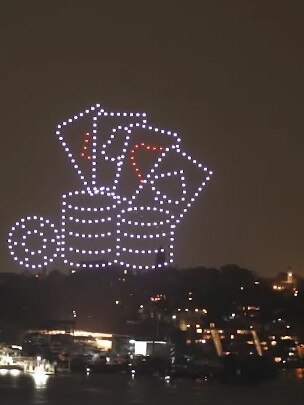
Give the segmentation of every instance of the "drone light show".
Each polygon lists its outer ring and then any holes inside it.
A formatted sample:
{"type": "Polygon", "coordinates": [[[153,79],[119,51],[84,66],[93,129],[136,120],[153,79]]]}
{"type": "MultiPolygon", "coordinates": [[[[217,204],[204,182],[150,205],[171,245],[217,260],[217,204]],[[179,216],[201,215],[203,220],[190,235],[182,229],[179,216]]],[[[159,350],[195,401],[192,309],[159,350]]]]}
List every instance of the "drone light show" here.
{"type": "Polygon", "coordinates": [[[39,216],[27,216],[17,221],[9,232],[8,245],[12,257],[19,265],[29,269],[41,269],[56,260],[70,267],[94,268],[118,265],[137,270],[141,270],[172,265],[174,261],[175,235],[185,215],[211,178],[212,172],[201,163],[195,160],[182,149],[180,136],[175,132],[158,128],[148,124],[146,114],[138,112],[109,112],[97,104],[58,124],[56,131],[56,135],[78,178],[79,186],[78,190],[67,190],[62,197],[57,221],[52,221],[39,216]],[[164,260],[160,263],[155,259],[159,253],[163,253],[164,260]]]}

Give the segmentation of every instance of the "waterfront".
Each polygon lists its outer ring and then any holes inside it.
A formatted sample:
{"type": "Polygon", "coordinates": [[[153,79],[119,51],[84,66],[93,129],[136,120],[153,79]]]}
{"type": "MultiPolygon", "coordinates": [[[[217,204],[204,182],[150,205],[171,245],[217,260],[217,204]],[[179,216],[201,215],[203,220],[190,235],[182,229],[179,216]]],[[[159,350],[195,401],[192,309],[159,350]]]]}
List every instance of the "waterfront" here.
{"type": "Polygon", "coordinates": [[[292,372],[283,372],[278,379],[261,383],[257,385],[225,385],[211,382],[205,383],[186,380],[181,380],[175,383],[168,383],[160,379],[149,377],[132,377],[128,375],[72,375],[50,376],[47,380],[41,379],[34,381],[33,377],[24,375],[16,376],[0,376],[0,405],[98,405],[102,404],[121,405],[137,404],[154,405],[176,404],[201,405],[221,404],[230,405],[284,405],[288,403],[295,405],[303,405],[304,389],[303,369],[292,372]]]}

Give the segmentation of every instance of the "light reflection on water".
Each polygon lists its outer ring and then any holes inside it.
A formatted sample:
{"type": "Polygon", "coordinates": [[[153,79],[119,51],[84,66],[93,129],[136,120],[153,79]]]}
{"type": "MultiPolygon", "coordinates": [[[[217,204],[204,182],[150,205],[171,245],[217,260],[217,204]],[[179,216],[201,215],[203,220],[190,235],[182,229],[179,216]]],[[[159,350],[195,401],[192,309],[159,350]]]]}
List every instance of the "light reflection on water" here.
{"type": "Polygon", "coordinates": [[[302,368],[299,368],[295,369],[295,375],[298,380],[302,380],[304,377],[304,369],[302,368]]]}
{"type": "Polygon", "coordinates": [[[295,369],[297,370],[284,372],[279,379],[272,381],[267,381],[257,385],[246,386],[238,385],[226,385],[210,382],[206,383],[183,380],[175,382],[162,380],[150,377],[143,377],[137,376],[133,378],[128,375],[69,375],[57,376],[35,375],[0,375],[0,405],[7,405],[122,405],[240,405],[279,405],[285,405],[292,402],[293,405],[303,405],[304,389],[304,369],[295,369]]]}
{"type": "Polygon", "coordinates": [[[49,375],[42,373],[44,372],[37,372],[33,373],[32,376],[33,379],[35,384],[35,387],[38,389],[46,388],[47,383],[49,376],[49,375]]]}

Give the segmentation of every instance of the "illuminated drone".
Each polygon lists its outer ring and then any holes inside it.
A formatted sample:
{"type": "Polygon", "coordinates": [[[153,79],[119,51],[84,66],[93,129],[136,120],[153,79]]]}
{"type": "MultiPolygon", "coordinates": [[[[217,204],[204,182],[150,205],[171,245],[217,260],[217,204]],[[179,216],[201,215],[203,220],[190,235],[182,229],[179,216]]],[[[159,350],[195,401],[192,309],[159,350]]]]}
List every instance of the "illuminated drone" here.
{"type": "Polygon", "coordinates": [[[115,264],[134,269],[147,269],[170,265],[174,260],[174,248],[175,232],[183,217],[209,180],[212,172],[181,149],[181,140],[175,132],[163,130],[147,124],[146,113],[108,112],[97,104],[63,122],[57,127],[56,134],[80,181],[80,189],[67,192],[62,196],[60,225],[55,225],[50,221],[39,216],[27,217],[16,222],[9,234],[8,243],[11,255],[22,266],[33,269],[40,269],[59,258],[69,266],[89,268],[103,267],[115,264]],[[160,263],[155,260],[159,252],[163,252],[164,262],[160,263]]]}

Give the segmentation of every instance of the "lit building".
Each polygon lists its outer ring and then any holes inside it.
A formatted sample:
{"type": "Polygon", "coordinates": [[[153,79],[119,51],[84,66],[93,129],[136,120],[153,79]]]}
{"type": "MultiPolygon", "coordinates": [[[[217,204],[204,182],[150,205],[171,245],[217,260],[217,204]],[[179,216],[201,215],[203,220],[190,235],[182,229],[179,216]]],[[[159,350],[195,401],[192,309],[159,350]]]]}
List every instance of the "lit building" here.
{"type": "Polygon", "coordinates": [[[298,278],[293,272],[291,267],[288,267],[288,271],[283,273],[279,273],[277,277],[274,280],[272,286],[273,291],[278,291],[276,292],[284,291],[293,292],[296,297],[298,294],[298,278]]]}

